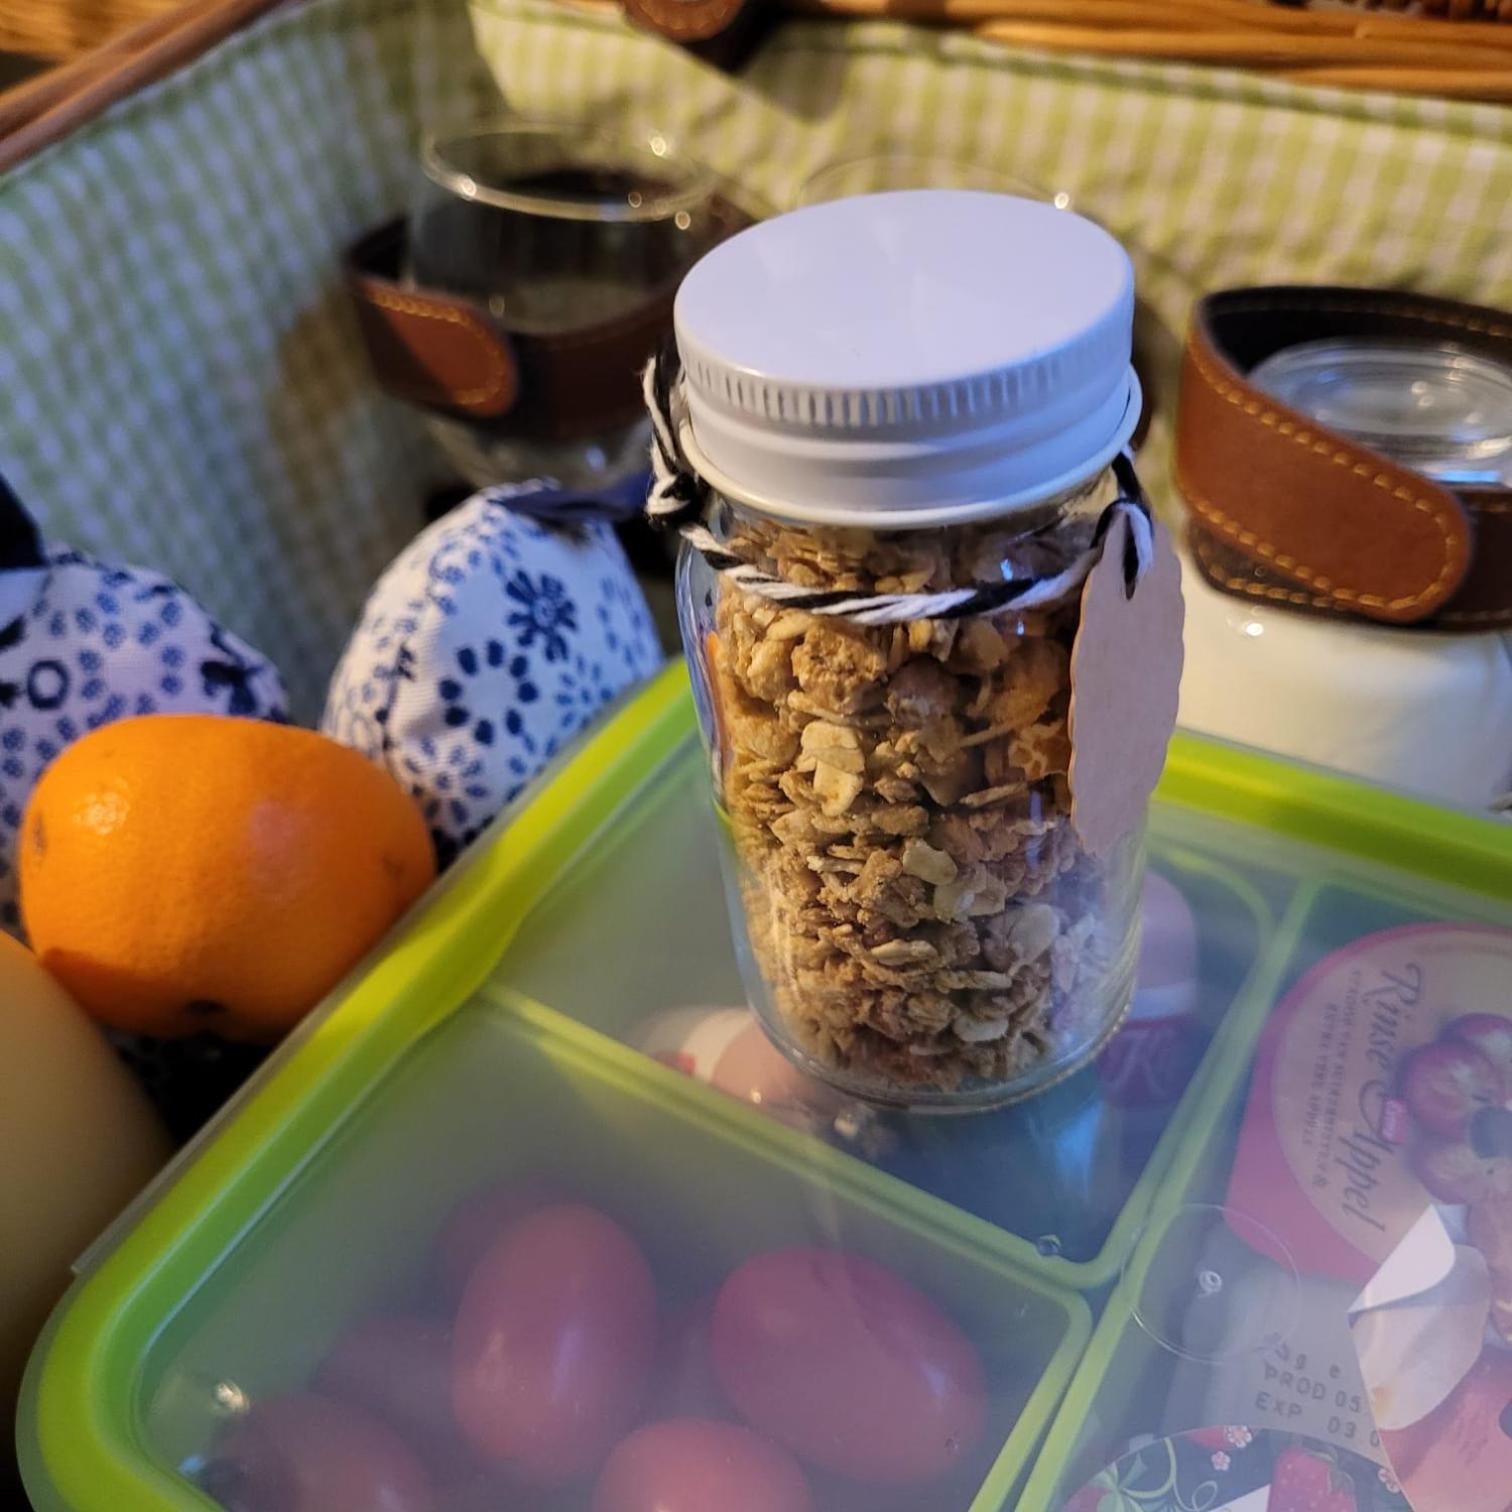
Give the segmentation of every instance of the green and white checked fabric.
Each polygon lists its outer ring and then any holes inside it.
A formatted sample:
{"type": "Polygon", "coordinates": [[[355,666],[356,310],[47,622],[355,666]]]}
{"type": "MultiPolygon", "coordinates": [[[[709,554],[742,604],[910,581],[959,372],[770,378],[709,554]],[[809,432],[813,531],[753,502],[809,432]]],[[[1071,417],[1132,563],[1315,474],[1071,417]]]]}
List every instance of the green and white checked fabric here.
{"type": "MultiPolygon", "coordinates": [[[[283,10],[0,181],[0,467],[57,537],[171,572],[282,666],[299,712],[311,715],[369,582],[420,523],[420,497],[438,467],[420,424],[369,383],[339,285],[339,253],[355,233],[405,203],[419,129],[499,106],[666,129],[750,194],[781,209],[823,162],[887,146],[974,160],[1067,195],[1131,246],[1145,303],[1143,342],[1156,359],[1157,397],[1168,417],[1180,337],[1192,298],[1206,288],[1261,281],[1336,281],[1405,286],[1512,306],[1512,110],[1295,88],[1228,72],[1018,54],[959,35],[885,24],[788,23],[735,81],[607,16],[530,1],[405,0],[315,0],[283,10]]],[[[1148,472],[1159,492],[1164,424],[1148,472]]]]}
{"type": "Polygon", "coordinates": [[[421,499],[435,464],[417,419],[372,388],[340,285],[340,253],[353,236],[406,202],[418,120],[448,105],[498,108],[494,88],[475,58],[464,8],[393,0],[329,1],[279,14],[0,181],[0,469],[54,537],[172,573],[283,668],[297,714],[318,716],[329,671],[377,574],[423,523],[421,499]]]}

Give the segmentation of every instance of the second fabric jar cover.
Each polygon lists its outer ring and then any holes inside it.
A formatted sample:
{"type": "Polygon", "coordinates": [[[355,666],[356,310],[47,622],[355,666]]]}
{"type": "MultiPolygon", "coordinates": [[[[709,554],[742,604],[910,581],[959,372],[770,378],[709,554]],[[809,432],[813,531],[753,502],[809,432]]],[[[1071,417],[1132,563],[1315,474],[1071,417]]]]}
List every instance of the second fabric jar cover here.
{"type": "Polygon", "coordinates": [[[614,696],[654,671],[662,658],[649,610],[611,527],[600,520],[559,526],[520,514],[513,506],[541,489],[539,484],[484,489],[424,531],[389,568],[376,586],[333,678],[322,729],[387,768],[423,807],[442,865],[449,863],[548,760],[614,696]]]}

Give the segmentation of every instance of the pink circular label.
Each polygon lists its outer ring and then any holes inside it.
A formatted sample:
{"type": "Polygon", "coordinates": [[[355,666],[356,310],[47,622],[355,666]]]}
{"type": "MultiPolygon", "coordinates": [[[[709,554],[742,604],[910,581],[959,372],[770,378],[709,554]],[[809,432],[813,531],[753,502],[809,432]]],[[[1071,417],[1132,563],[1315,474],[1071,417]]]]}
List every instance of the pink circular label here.
{"type": "Polygon", "coordinates": [[[1300,1270],[1364,1283],[1431,1202],[1473,1205],[1512,1191],[1512,932],[1490,927],[1430,924],[1375,933],[1323,959],[1276,1007],[1261,1043],[1227,1202],[1259,1218],[1288,1245],[1300,1270]]]}

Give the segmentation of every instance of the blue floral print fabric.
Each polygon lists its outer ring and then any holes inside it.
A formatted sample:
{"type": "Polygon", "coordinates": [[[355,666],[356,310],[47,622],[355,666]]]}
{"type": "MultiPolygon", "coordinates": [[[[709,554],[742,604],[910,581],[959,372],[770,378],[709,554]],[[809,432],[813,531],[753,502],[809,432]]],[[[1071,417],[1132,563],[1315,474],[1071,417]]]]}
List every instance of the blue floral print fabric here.
{"type": "Polygon", "coordinates": [[[183,588],[161,574],[140,568],[108,566],[67,547],[45,546],[33,563],[0,571],[0,923],[19,934],[15,850],[27,801],[41,772],[64,748],[91,730],[125,717],[161,713],[215,713],[285,720],[286,696],[279,673],[266,659],[213,620],[183,588]]]}
{"type": "Polygon", "coordinates": [[[601,521],[546,523],[516,506],[539,504],[543,484],[485,488],[423,532],[381,577],[332,679],[322,729],[388,769],[421,804],[444,866],[471,841],[544,763],[609,700],[656,669],[662,657],[647,605],[611,527],[601,521]]]}

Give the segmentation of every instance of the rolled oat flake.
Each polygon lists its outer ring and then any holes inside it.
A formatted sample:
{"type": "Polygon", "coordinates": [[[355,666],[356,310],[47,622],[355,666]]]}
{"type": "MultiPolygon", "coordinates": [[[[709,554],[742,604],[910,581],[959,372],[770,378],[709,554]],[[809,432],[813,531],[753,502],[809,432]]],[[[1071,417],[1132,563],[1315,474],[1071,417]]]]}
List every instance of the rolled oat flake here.
{"type": "Polygon", "coordinates": [[[965,191],[915,191],[832,201],[760,224],[716,248],[688,274],[675,305],[677,353],[648,373],[656,479],[648,512],[682,528],[678,605],[726,839],[725,871],[747,990],[769,1036],[797,1065],[858,1097],[922,1109],[996,1106],[1053,1083],[1089,1058],[1117,1028],[1134,992],[1145,807],[1172,727],[1180,654],[1180,583],[1165,533],[1152,523],[1125,451],[1141,402],[1130,360],[1134,278],[1126,253],[1097,225],[1033,201],[965,191]]]}

